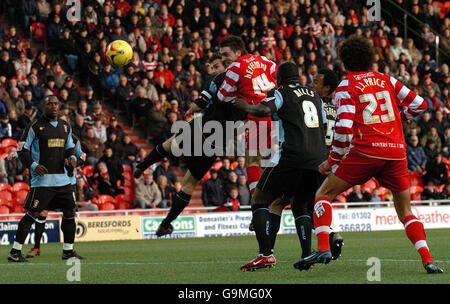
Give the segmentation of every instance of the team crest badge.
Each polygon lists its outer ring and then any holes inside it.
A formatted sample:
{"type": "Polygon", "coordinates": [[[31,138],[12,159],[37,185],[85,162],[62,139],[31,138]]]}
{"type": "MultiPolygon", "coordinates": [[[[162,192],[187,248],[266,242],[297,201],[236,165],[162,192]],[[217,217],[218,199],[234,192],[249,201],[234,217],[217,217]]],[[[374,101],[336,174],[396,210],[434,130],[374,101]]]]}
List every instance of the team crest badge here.
{"type": "Polygon", "coordinates": [[[68,128],[67,125],[64,125],[64,129],[66,133],[68,132],[68,128]]]}
{"type": "Polygon", "coordinates": [[[37,208],[39,204],[39,200],[34,200],[33,203],[33,208],[37,208]]]}
{"type": "Polygon", "coordinates": [[[18,143],[17,150],[19,152],[20,152],[24,146],[25,145],[25,141],[21,141],[18,143]]]}

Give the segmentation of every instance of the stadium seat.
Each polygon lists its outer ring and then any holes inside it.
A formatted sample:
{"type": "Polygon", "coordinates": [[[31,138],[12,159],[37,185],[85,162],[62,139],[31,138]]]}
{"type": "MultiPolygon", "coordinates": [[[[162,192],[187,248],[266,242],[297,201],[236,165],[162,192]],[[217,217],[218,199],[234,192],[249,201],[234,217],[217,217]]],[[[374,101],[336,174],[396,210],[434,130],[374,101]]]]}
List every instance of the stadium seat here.
{"type": "Polygon", "coordinates": [[[23,190],[29,191],[30,187],[27,183],[21,182],[16,182],[12,187],[12,191],[15,192],[17,192],[23,190]]]}
{"type": "Polygon", "coordinates": [[[87,177],[89,177],[93,176],[94,170],[94,166],[92,165],[86,165],[85,167],[84,165],[82,172],[83,170],[83,174],[87,177]]]}
{"type": "Polygon", "coordinates": [[[0,191],[0,198],[3,199],[10,201],[12,201],[13,197],[12,193],[10,191],[4,190],[5,191],[0,191]]]}
{"type": "Polygon", "coordinates": [[[102,205],[108,203],[115,204],[115,198],[109,195],[99,195],[97,198],[97,203],[98,205],[102,205]]]}
{"type": "Polygon", "coordinates": [[[107,202],[105,203],[100,205],[99,208],[101,210],[114,210],[116,209],[114,204],[112,203],[107,202]]]}
{"type": "Polygon", "coordinates": [[[28,191],[24,190],[20,190],[22,191],[15,192],[15,197],[18,203],[18,204],[23,205],[24,202],[28,193],[28,191]]]}
{"type": "Polygon", "coordinates": [[[209,170],[204,176],[201,181],[200,183],[203,184],[206,180],[210,179],[211,176],[209,170]]]}
{"type": "Polygon", "coordinates": [[[8,191],[12,192],[13,190],[12,186],[7,183],[5,183],[1,182],[0,185],[0,191],[8,191]]]}
{"type": "Polygon", "coordinates": [[[26,209],[25,209],[21,206],[20,205],[16,205],[14,208],[13,213],[26,213],[26,209]]]}
{"type": "Polygon", "coordinates": [[[361,185],[362,190],[367,192],[371,194],[372,194],[374,188],[375,189],[377,186],[377,182],[376,184],[375,180],[372,179],[368,181],[365,184],[361,185]]]}
{"type": "Polygon", "coordinates": [[[0,205],[6,206],[10,208],[13,208],[15,204],[15,200],[14,199],[10,200],[8,200],[2,197],[0,197],[0,205]]]}
{"type": "Polygon", "coordinates": [[[213,165],[214,169],[218,171],[223,165],[223,162],[222,161],[218,161],[213,165]]]}
{"type": "Polygon", "coordinates": [[[46,28],[45,23],[39,22],[35,22],[30,25],[32,36],[37,42],[44,42],[46,39],[46,28]]]}
{"type": "Polygon", "coordinates": [[[131,187],[125,186],[124,189],[125,194],[124,192],[124,194],[125,200],[132,202],[133,202],[135,198],[134,189],[131,187]]]}
{"type": "Polygon", "coordinates": [[[411,186],[410,190],[411,196],[411,200],[421,200],[421,194],[423,190],[423,187],[419,186],[411,186]]]}
{"type": "Polygon", "coordinates": [[[122,203],[124,202],[127,203],[131,203],[131,201],[127,200],[127,197],[126,199],[125,194],[119,194],[115,196],[115,198],[116,206],[117,206],[122,203]]]}
{"type": "Polygon", "coordinates": [[[8,153],[7,148],[12,147],[12,146],[17,148],[18,144],[17,141],[11,138],[6,138],[1,141],[1,146],[6,150],[3,152],[8,153]]]}
{"type": "Polygon", "coordinates": [[[125,182],[124,180],[125,186],[133,186],[133,184],[134,178],[132,173],[128,171],[124,171],[123,173],[122,171],[122,176],[126,177],[125,178],[125,182]]]}
{"type": "Polygon", "coordinates": [[[132,173],[133,171],[131,166],[127,164],[122,164],[122,165],[124,172],[128,172],[132,173]]]}
{"type": "Polygon", "coordinates": [[[0,205],[0,214],[9,214],[10,212],[10,211],[9,207],[4,205],[0,205]]]}
{"type": "Polygon", "coordinates": [[[133,205],[129,202],[124,201],[118,204],[117,205],[117,209],[122,210],[126,210],[133,209],[133,205]]]}
{"type": "Polygon", "coordinates": [[[238,164],[238,163],[239,162],[236,161],[232,162],[230,166],[232,170],[235,170],[238,164]]]}
{"type": "Polygon", "coordinates": [[[420,173],[413,171],[409,171],[410,181],[410,185],[413,186],[419,186],[423,187],[424,183],[423,185],[422,175],[420,173]]]}

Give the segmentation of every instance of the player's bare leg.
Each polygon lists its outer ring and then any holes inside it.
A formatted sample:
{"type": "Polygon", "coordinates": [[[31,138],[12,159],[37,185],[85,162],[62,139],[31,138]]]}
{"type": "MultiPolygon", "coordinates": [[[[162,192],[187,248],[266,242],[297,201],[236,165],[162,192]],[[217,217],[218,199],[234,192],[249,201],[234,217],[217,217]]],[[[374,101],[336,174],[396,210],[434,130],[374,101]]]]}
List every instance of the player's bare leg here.
{"type": "Polygon", "coordinates": [[[193,176],[189,170],[188,170],[183,178],[182,184],[182,188],[180,192],[175,194],[172,198],[172,205],[165,219],[161,223],[156,232],[156,236],[160,237],[167,234],[171,234],[173,231],[173,227],[171,224],[172,221],[176,219],[179,215],[189,203],[193,192],[199,181],[193,176]]]}
{"type": "Polygon", "coordinates": [[[40,256],[41,251],[40,250],[40,245],[43,233],[44,233],[45,229],[45,225],[46,219],[48,215],[48,210],[42,210],[35,222],[34,237],[34,247],[30,249],[31,250],[27,253],[26,258],[32,258],[36,256],[40,256]]]}
{"type": "Polygon", "coordinates": [[[443,273],[443,270],[435,263],[430,254],[426,239],[424,228],[422,222],[415,217],[411,211],[410,196],[410,190],[409,189],[399,192],[393,192],[393,196],[394,204],[399,220],[403,223],[405,230],[407,236],[414,246],[420,255],[422,260],[422,264],[428,273],[443,273]]]}
{"type": "Polygon", "coordinates": [[[352,185],[338,177],[331,172],[319,189],[316,194],[316,199],[314,205],[314,210],[313,214],[315,233],[318,240],[318,251],[306,257],[301,259],[294,264],[294,267],[300,270],[309,268],[308,266],[317,263],[323,263],[328,264],[332,259],[332,255],[330,249],[330,228],[332,221],[332,209],[331,202],[336,196],[351,187],[352,185]]]}
{"type": "Polygon", "coordinates": [[[269,193],[263,192],[257,188],[252,199],[252,205],[253,219],[257,241],[259,246],[259,253],[256,258],[240,267],[241,271],[252,271],[261,268],[272,267],[277,263],[272,253],[270,233],[271,229],[271,217],[269,207],[270,202],[274,201],[276,197],[269,193]]]}

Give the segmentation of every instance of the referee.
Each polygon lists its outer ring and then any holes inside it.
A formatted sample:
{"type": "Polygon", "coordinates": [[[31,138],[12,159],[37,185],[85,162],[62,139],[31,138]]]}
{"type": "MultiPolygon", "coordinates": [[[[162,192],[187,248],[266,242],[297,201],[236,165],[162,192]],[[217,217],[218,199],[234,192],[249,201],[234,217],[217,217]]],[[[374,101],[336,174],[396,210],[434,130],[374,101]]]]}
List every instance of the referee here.
{"type": "Polygon", "coordinates": [[[71,135],[72,131],[69,124],[58,118],[60,103],[56,96],[46,96],[43,102],[43,115],[36,119],[25,129],[18,147],[19,157],[26,167],[30,167],[31,185],[24,206],[27,212],[22,218],[18,225],[13,246],[8,256],[8,262],[27,262],[21,252],[22,246],[29,232],[30,228],[34,222],[40,221],[39,216],[43,211],[61,209],[63,213],[61,228],[64,236],[62,259],[76,258],[83,259],[73,248],[76,227],[75,222],[75,213],[76,207],[73,189],[70,176],[76,166],[76,157],[74,153],[75,146],[71,135]]]}

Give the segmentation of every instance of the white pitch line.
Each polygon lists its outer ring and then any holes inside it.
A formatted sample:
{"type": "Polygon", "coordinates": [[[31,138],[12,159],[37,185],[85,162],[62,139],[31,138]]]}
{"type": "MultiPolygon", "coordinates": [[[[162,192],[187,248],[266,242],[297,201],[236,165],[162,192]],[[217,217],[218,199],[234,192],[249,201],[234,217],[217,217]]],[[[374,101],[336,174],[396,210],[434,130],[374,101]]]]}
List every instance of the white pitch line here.
{"type": "MultiPolygon", "coordinates": [[[[238,264],[246,261],[179,261],[177,262],[81,262],[81,264],[90,265],[156,265],[179,264],[238,264]]],[[[18,264],[22,265],[45,266],[55,266],[55,263],[9,263],[7,264],[0,264],[0,266],[14,266],[18,264]]],[[[380,259],[381,262],[396,262],[417,263],[421,261],[419,260],[386,259],[385,259],[380,259]]],[[[341,261],[343,262],[347,261],[354,262],[367,262],[367,260],[361,259],[349,259],[341,258],[337,261],[341,261]]],[[[437,260],[434,262],[441,263],[450,263],[450,260],[437,260]]],[[[294,261],[277,261],[277,263],[291,263],[294,261]]],[[[60,264],[65,266],[65,263],[60,264]]]]}

